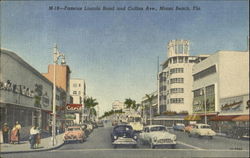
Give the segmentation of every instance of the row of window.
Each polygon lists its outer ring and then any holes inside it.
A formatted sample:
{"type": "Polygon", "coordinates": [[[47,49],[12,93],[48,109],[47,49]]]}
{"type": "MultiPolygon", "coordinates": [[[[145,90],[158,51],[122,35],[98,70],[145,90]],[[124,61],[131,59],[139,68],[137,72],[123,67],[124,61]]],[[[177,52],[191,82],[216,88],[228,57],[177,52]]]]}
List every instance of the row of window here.
{"type": "MultiPolygon", "coordinates": [[[[77,95],[77,91],[73,91],[73,95],[77,95]]],[[[81,95],[81,91],[78,91],[78,95],[81,95]]]]}
{"type": "Polygon", "coordinates": [[[214,73],[216,73],[216,66],[214,65],[210,67],[195,74],[193,76],[194,81],[202,78],[214,73]]]}
{"type": "Polygon", "coordinates": [[[170,70],[170,74],[177,73],[183,73],[184,72],[184,68],[173,68],[171,69],[170,70]]]}
{"type": "Polygon", "coordinates": [[[81,87],[81,84],[74,83],[73,86],[73,87],[77,87],[77,86],[81,87]]]}
{"type": "Polygon", "coordinates": [[[177,83],[184,83],[184,78],[174,78],[170,79],[170,84],[177,83]]]}
{"type": "Polygon", "coordinates": [[[171,104],[180,103],[184,103],[184,98],[171,98],[170,101],[171,104]]]}
{"type": "Polygon", "coordinates": [[[170,88],[170,93],[184,93],[184,88],[172,88],[171,90],[170,88]]]}

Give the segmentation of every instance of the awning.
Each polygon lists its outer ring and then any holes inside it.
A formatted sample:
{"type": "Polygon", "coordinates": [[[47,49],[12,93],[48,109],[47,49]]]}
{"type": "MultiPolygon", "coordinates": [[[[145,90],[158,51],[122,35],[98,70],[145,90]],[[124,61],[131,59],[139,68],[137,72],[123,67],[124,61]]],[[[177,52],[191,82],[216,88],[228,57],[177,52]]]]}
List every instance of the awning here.
{"type": "Polygon", "coordinates": [[[184,117],[184,120],[192,121],[196,121],[201,120],[200,116],[198,115],[186,115],[188,116],[184,117]]]}
{"type": "Polygon", "coordinates": [[[210,117],[210,121],[232,121],[233,117],[234,118],[238,116],[233,116],[229,115],[231,116],[215,116],[211,118],[210,117]]]}
{"type": "Polygon", "coordinates": [[[236,117],[231,120],[235,121],[249,121],[249,115],[243,115],[236,117]]]}

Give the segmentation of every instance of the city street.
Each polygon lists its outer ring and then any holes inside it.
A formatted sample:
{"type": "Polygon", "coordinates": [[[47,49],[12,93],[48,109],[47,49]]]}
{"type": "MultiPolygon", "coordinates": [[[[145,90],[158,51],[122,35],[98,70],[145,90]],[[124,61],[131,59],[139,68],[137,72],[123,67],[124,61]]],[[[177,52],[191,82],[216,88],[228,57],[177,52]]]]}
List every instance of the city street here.
{"type": "Polygon", "coordinates": [[[51,157],[55,158],[64,157],[98,157],[102,158],[105,157],[109,158],[122,157],[149,157],[147,158],[154,157],[205,157],[248,157],[249,153],[248,149],[249,145],[248,141],[231,139],[223,137],[216,136],[214,139],[190,137],[184,132],[175,131],[169,130],[177,135],[177,143],[176,149],[165,148],[161,147],[161,148],[152,149],[146,145],[144,146],[140,145],[135,149],[131,147],[122,147],[114,149],[111,144],[110,135],[112,128],[111,126],[107,126],[103,127],[100,127],[94,130],[93,132],[84,143],[72,143],[66,144],[58,149],[46,152],[23,153],[15,154],[10,154],[2,155],[2,157],[7,158],[11,158],[20,157],[24,158],[39,157],[44,157],[42,158],[51,157]]]}

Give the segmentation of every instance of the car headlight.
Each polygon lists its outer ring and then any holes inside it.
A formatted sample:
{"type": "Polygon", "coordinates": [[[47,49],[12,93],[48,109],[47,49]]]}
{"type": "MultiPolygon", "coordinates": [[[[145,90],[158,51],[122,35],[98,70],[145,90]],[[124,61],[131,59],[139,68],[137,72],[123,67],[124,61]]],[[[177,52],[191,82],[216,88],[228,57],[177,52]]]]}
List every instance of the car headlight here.
{"type": "Polygon", "coordinates": [[[157,137],[153,137],[153,141],[156,142],[157,141],[157,137]]]}
{"type": "Polygon", "coordinates": [[[137,137],[138,136],[134,135],[133,139],[137,139],[137,137]]]}
{"type": "Polygon", "coordinates": [[[114,135],[114,139],[117,139],[119,137],[115,136],[114,135]]]}

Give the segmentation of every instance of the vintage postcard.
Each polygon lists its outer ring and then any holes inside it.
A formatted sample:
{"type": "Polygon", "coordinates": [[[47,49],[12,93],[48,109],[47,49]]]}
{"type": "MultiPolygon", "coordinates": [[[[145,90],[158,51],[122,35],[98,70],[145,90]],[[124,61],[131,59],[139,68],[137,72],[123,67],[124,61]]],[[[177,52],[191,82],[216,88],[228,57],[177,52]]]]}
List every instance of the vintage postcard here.
{"type": "Polygon", "coordinates": [[[81,157],[92,158],[156,158],[179,157],[249,157],[249,0],[88,0],[53,0],[49,1],[35,0],[1,0],[0,5],[0,120],[0,158],[51,158],[77,158],[81,157]]]}

